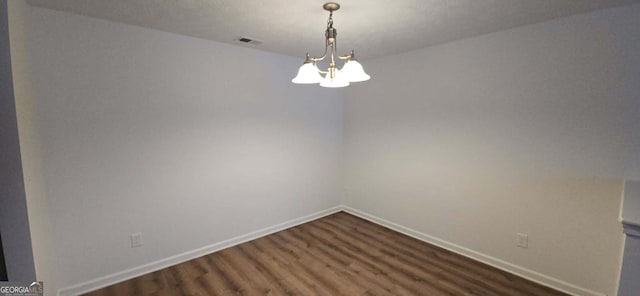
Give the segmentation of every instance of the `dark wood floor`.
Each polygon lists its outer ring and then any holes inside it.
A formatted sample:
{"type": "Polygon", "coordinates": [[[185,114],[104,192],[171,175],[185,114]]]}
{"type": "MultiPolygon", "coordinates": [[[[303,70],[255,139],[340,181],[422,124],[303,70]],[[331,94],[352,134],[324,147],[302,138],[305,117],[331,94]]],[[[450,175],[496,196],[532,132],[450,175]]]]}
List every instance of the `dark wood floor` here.
{"type": "Polygon", "coordinates": [[[566,295],[483,264],[401,234],[346,213],[341,212],[308,223],[149,274],[87,294],[92,296],[119,295],[358,295],[566,295]]]}

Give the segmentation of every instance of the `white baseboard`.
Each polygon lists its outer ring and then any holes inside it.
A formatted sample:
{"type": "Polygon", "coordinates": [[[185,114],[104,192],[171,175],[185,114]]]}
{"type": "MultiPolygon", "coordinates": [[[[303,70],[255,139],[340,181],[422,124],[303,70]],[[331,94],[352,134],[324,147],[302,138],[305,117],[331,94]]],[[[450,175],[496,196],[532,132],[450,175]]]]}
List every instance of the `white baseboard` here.
{"type": "Polygon", "coordinates": [[[390,229],[448,250],[461,255],[511,273],[548,287],[576,296],[608,296],[605,294],[597,292],[527,269],[488,255],[480,253],[441,239],[423,233],[364,212],[343,205],[338,206],[295,219],[217,243],[160,260],[78,284],[58,290],[58,296],[73,296],[89,292],[149,273],[203,256],[227,248],[305,223],[340,211],[344,211],[390,229]]]}
{"type": "Polygon", "coordinates": [[[60,296],[73,296],[89,292],[149,273],[212,253],[227,248],[249,241],[289,228],[338,212],[342,210],[342,205],[331,208],[265,228],[246,234],[242,235],[217,243],[153,262],[92,280],[67,287],[58,290],[57,294],[60,296]]]}
{"type": "Polygon", "coordinates": [[[361,211],[346,206],[342,206],[342,210],[348,213],[359,217],[401,233],[417,239],[437,246],[469,258],[508,272],[545,286],[576,296],[608,296],[605,294],[594,291],[533,271],[485,254],[480,253],[433,236],[428,235],[412,229],[361,211]]]}

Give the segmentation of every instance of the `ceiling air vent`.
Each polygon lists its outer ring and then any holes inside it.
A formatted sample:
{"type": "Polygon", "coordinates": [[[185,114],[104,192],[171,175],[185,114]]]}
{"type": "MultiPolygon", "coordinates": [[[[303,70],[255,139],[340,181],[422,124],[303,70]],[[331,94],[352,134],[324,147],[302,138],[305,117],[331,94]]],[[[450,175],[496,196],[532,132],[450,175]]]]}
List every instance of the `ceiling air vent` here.
{"type": "Polygon", "coordinates": [[[243,36],[240,37],[235,40],[240,43],[255,45],[259,45],[263,43],[263,41],[258,40],[254,38],[243,36]]]}

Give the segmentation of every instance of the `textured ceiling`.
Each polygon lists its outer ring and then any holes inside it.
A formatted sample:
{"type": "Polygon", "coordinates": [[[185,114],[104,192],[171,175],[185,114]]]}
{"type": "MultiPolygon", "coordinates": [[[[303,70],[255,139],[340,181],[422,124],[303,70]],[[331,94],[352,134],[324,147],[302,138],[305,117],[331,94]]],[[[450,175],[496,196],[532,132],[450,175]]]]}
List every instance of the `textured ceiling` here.
{"type": "MultiPolygon", "coordinates": [[[[633,3],[640,3],[640,0],[399,0],[393,1],[371,0],[340,0],[341,9],[334,13],[334,26],[338,31],[338,54],[345,54],[353,48],[360,59],[365,59],[398,53],[459,39],[484,34],[564,16],[633,3]]],[[[28,0],[28,4],[99,18],[222,42],[236,44],[284,54],[303,57],[308,50],[311,55],[321,55],[324,49],[324,34],[328,13],[321,8],[325,1],[303,0],[273,0],[269,1],[253,0],[28,0]],[[261,45],[243,45],[234,40],[241,36],[247,36],[263,41],[261,45]]]]}

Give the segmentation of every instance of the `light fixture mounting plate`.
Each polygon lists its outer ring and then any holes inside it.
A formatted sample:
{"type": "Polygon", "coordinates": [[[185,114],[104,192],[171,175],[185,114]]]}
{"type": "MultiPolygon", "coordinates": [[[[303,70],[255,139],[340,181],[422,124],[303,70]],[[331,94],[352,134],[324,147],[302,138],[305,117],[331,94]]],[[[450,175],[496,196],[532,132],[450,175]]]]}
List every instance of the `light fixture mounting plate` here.
{"type": "Polygon", "coordinates": [[[323,6],[324,9],[331,12],[336,11],[340,8],[340,5],[338,3],[332,2],[327,2],[329,3],[325,3],[323,6]]]}

